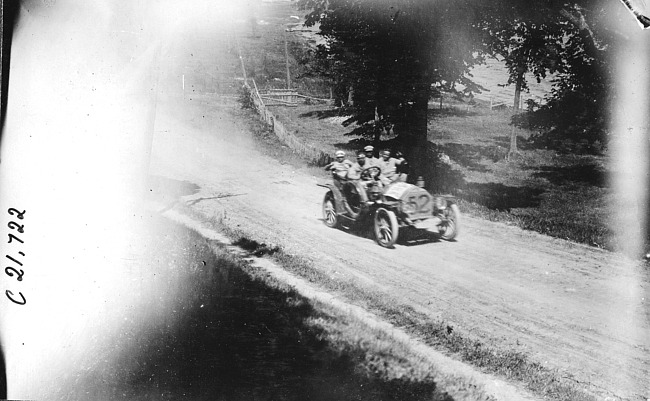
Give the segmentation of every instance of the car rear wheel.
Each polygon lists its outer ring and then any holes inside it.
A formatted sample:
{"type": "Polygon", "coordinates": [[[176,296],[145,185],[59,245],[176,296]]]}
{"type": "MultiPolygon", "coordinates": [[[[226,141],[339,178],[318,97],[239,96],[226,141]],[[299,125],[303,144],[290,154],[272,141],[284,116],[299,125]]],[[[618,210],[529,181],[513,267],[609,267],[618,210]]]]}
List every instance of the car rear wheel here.
{"type": "Polygon", "coordinates": [[[324,198],[322,207],[323,215],[323,219],[325,223],[328,227],[335,228],[339,225],[339,219],[336,210],[334,198],[332,191],[326,193],[324,198]]]}
{"type": "Polygon", "coordinates": [[[451,204],[444,210],[443,215],[443,222],[439,226],[439,232],[442,239],[449,241],[455,239],[459,233],[460,213],[458,206],[455,204],[451,204]]]}
{"type": "Polygon", "coordinates": [[[374,218],[374,230],[376,241],[381,247],[392,248],[398,238],[399,232],[399,227],[395,213],[389,210],[380,207],[376,212],[374,218]]]}

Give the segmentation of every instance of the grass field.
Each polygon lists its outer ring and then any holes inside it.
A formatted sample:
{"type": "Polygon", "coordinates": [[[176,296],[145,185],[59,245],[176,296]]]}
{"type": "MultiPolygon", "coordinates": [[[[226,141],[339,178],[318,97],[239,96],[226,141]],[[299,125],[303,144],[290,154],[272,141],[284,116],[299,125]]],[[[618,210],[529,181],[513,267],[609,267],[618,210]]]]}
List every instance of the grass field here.
{"type": "Polygon", "coordinates": [[[508,123],[510,117],[507,111],[496,112],[484,107],[478,107],[470,112],[443,112],[432,110],[428,138],[450,157],[454,173],[451,179],[457,194],[464,202],[465,210],[471,214],[492,220],[503,221],[553,236],[608,249],[615,249],[608,226],[610,206],[614,201],[607,183],[607,156],[578,155],[535,147],[529,140],[531,132],[526,130],[517,130],[519,154],[507,160],[509,136],[513,129],[508,123]]]}

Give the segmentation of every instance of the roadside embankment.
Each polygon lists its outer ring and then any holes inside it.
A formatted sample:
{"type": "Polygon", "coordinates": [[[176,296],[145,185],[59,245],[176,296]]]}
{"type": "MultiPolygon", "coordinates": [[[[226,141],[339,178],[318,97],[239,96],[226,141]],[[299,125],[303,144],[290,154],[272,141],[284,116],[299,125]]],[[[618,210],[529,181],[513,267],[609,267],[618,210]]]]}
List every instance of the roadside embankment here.
{"type": "MultiPolygon", "coordinates": [[[[278,260],[287,260],[285,255],[275,259],[263,256],[271,252],[253,241],[233,240],[199,219],[190,216],[193,212],[181,207],[163,211],[164,216],[195,231],[209,242],[212,249],[219,251],[223,250],[246,262],[240,267],[254,279],[285,293],[287,302],[296,305],[309,306],[315,310],[310,316],[303,316],[298,325],[306,324],[319,332],[319,337],[339,354],[346,355],[353,360],[357,367],[357,374],[364,380],[370,380],[375,384],[385,382],[376,390],[375,399],[396,396],[400,399],[490,400],[535,400],[531,394],[494,376],[486,374],[439,352],[413,337],[408,331],[392,324],[358,306],[349,303],[341,295],[320,289],[320,283],[310,282],[277,264],[278,260]]],[[[372,394],[372,389],[365,388],[372,394]]]]}

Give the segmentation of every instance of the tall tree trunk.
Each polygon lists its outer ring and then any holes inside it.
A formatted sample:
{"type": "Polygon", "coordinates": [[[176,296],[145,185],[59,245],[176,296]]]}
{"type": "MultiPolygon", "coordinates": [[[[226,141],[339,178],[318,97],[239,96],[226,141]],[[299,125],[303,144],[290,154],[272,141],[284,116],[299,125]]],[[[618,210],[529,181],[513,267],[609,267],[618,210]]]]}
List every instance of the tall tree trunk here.
{"type": "Polygon", "coordinates": [[[513,110],[515,110],[515,114],[519,109],[520,107],[521,97],[521,91],[523,75],[518,75],[515,87],[515,92],[514,99],[513,110]]]}
{"type": "Polygon", "coordinates": [[[373,140],[373,144],[372,144],[375,149],[379,149],[381,144],[381,129],[377,128],[375,128],[375,130],[373,140]]]}
{"type": "Polygon", "coordinates": [[[284,37],[285,56],[286,68],[286,89],[290,89],[291,87],[291,80],[290,76],[289,59],[288,46],[286,34],[285,32],[284,37]]]}
{"type": "Polygon", "coordinates": [[[428,184],[427,187],[431,188],[433,184],[433,160],[430,159],[432,155],[429,151],[429,146],[427,134],[428,112],[428,105],[430,86],[427,81],[418,85],[417,91],[412,104],[406,106],[399,121],[395,125],[393,129],[398,136],[400,144],[404,147],[405,156],[410,166],[409,175],[409,181],[414,183],[418,176],[422,176],[428,184]]]}
{"type": "Polygon", "coordinates": [[[380,121],[380,120],[377,107],[375,107],[374,131],[373,145],[375,149],[379,149],[381,137],[381,132],[382,130],[379,125],[380,121]]]}
{"type": "MultiPolygon", "coordinates": [[[[520,106],[521,98],[521,91],[523,83],[525,72],[525,68],[520,68],[517,75],[515,85],[515,91],[513,109],[513,116],[518,114],[520,106]]],[[[510,147],[508,155],[510,157],[518,152],[517,141],[517,131],[514,123],[512,126],[510,138],[510,147]]]]}

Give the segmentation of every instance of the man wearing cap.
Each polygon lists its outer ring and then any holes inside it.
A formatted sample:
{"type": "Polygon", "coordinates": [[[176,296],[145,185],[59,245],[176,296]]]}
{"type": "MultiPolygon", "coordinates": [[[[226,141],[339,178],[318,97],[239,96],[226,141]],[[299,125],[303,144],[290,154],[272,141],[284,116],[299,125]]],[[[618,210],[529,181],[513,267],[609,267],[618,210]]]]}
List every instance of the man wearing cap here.
{"type": "Polygon", "coordinates": [[[346,179],[348,171],[352,164],[349,160],[345,159],[345,152],[340,150],[335,152],[336,159],[332,162],[325,166],[325,170],[332,171],[333,178],[336,180],[346,179]]]}
{"type": "Polygon", "coordinates": [[[365,147],[364,148],[365,155],[366,157],[366,161],[367,167],[374,166],[378,166],[381,159],[374,157],[374,147],[370,145],[369,145],[365,147]]]}
{"type": "Polygon", "coordinates": [[[361,173],[364,169],[369,167],[365,153],[360,150],[357,155],[357,162],[352,164],[348,171],[347,176],[348,180],[358,180],[362,178],[361,173]]]}
{"type": "Polygon", "coordinates": [[[382,157],[378,165],[382,170],[381,179],[384,185],[387,185],[393,182],[400,181],[400,174],[397,173],[397,167],[406,161],[405,160],[400,153],[399,158],[391,158],[391,150],[386,149],[381,152],[382,157]]]}
{"type": "Polygon", "coordinates": [[[372,182],[377,181],[381,186],[381,172],[377,175],[371,175],[369,171],[363,172],[366,169],[370,167],[379,167],[377,166],[368,166],[368,159],[365,154],[366,153],[360,151],[357,155],[357,162],[352,165],[348,171],[348,180],[358,181],[364,189],[368,189],[368,185],[372,182]]]}

